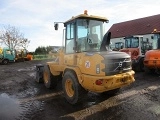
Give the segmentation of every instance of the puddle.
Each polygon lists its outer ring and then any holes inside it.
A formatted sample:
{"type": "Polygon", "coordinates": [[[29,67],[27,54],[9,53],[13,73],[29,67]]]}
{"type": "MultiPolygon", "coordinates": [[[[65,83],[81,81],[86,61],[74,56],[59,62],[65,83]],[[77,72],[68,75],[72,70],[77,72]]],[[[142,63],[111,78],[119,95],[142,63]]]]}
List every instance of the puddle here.
{"type": "Polygon", "coordinates": [[[29,67],[21,69],[16,70],[19,72],[21,72],[34,71],[35,71],[36,67],[34,65],[33,67],[29,67]]]}
{"type": "Polygon", "coordinates": [[[17,118],[20,114],[21,110],[19,105],[19,101],[16,99],[12,98],[5,93],[1,93],[3,94],[0,94],[0,119],[3,120],[12,120],[17,118]]]}
{"type": "Polygon", "coordinates": [[[27,74],[31,77],[35,77],[36,75],[36,73],[29,73],[27,74]]]}

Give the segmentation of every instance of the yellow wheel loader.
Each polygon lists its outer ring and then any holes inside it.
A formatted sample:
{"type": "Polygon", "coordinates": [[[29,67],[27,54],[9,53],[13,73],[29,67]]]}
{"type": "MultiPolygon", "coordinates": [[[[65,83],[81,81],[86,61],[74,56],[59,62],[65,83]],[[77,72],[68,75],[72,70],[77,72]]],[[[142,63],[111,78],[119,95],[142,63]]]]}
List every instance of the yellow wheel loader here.
{"type": "MultiPolygon", "coordinates": [[[[110,48],[110,39],[112,33],[108,32],[104,35],[105,30],[105,26],[108,21],[108,19],[104,17],[101,17],[87,14],[87,10],[84,13],[77,16],[73,17],[64,23],[65,31],[65,46],[57,52],[57,57],[54,61],[48,62],[44,65],[36,65],[37,70],[36,79],[37,82],[43,82],[47,88],[55,88],[58,80],[62,80],[62,86],[65,99],[71,104],[75,104],[79,102],[88,91],[99,93],[103,93],[109,91],[116,91],[120,88],[124,86],[130,85],[131,83],[135,81],[134,76],[135,72],[132,70],[131,63],[131,59],[128,54],[123,52],[113,51],[110,48]]],[[[56,21],[55,26],[55,30],[59,29],[58,28],[58,24],[56,21]]]]}

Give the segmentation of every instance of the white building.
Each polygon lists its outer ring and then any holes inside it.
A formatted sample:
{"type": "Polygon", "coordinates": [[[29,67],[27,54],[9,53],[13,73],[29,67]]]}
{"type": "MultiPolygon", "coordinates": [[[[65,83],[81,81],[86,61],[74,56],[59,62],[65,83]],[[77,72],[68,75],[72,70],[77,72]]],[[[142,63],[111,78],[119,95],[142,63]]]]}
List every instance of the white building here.
{"type": "Polygon", "coordinates": [[[151,41],[153,40],[153,36],[152,31],[153,33],[154,29],[157,29],[157,31],[160,31],[160,14],[158,15],[156,15],[143,18],[132,20],[124,22],[113,24],[109,30],[107,30],[111,32],[111,39],[112,47],[115,47],[115,43],[118,42],[124,42],[124,37],[132,36],[135,35],[139,36],[143,36],[143,40],[147,40],[151,41]]]}

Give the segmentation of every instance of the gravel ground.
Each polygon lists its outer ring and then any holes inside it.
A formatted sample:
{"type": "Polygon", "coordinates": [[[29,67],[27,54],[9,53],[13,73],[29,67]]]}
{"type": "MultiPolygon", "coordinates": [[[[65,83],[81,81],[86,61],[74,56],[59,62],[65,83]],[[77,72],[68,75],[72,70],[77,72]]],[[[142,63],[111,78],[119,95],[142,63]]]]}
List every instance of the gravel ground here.
{"type": "Polygon", "coordinates": [[[107,95],[97,94],[89,92],[87,96],[84,99],[83,103],[76,105],[72,105],[68,104],[64,98],[60,80],[58,86],[54,89],[46,89],[43,83],[39,84],[35,82],[35,70],[37,64],[43,64],[49,60],[35,60],[23,62],[13,63],[6,65],[0,65],[0,116],[0,120],[62,120],[60,119],[69,120],[122,120],[160,120],[160,79],[159,75],[155,74],[146,74],[143,72],[136,73],[135,76],[136,81],[132,84],[126,87],[120,89],[120,91],[115,95],[107,95]]]}

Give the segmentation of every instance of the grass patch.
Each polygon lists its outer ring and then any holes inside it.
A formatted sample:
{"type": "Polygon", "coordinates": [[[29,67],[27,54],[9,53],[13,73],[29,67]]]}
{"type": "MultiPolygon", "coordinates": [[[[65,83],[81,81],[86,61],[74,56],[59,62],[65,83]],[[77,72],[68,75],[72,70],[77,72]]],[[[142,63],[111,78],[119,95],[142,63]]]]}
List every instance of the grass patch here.
{"type": "Polygon", "coordinates": [[[45,54],[47,55],[35,55],[33,56],[33,60],[41,60],[50,59],[54,59],[56,57],[53,55],[45,54]]]}

